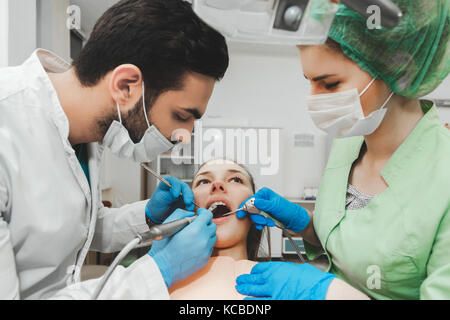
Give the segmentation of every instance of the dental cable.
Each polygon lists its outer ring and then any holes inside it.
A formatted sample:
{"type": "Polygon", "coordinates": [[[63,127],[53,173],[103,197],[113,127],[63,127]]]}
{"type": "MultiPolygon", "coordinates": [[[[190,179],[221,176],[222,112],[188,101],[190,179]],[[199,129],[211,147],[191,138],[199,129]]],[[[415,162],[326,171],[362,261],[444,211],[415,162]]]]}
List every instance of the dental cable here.
{"type": "Polygon", "coordinates": [[[283,228],[282,230],[284,235],[287,237],[297,254],[300,259],[303,262],[301,263],[306,263],[306,261],[304,259],[302,254],[298,248],[298,247],[295,243],[292,237],[289,233],[287,229],[283,228]]]}
{"type": "Polygon", "coordinates": [[[124,247],[116,257],[112,263],[108,268],[104,275],[100,280],[100,282],[97,286],[93,294],[92,299],[93,300],[97,300],[107,281],[117,266],[129,253],[132,250],[141,242],[142,238],[141,236],[137,236],[124,247]]]}
{"type": "Polygon", "coordinates": [[[97,300],[107,281],[117,266],[129,253],[132,250],[142,243],[147,242],[164,239],[171,236],[175,234],[179,231],[193,222],[196,218],[196,216],[191,217],[186,217],[181,219],[155,226],[151,227],[149,231],[138,235],[123,248],[108,268],[104,275],[101,279],[92,297],[92,300],[97,300]]]}

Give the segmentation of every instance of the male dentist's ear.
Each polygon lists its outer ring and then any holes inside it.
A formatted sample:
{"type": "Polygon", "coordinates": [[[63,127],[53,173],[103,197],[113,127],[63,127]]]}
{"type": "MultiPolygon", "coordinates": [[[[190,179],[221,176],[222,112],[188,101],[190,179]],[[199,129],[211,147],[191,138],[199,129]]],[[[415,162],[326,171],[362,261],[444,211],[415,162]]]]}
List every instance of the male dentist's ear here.
{"type": "Polygon", "coordinates": [[[109,75],[109,89],[112,99],[119,104],[121,112],[126,112],[134,107],[142,97],[142,82],[143,80],[142,73],[138,67],[132,64],[124,64],[115,68],[109,75]]]}

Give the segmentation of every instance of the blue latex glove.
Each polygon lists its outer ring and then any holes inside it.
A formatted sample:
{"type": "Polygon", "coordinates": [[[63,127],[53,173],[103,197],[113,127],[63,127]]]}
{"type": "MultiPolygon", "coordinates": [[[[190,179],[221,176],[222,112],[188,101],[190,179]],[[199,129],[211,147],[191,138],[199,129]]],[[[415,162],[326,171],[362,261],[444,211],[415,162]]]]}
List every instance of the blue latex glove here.
{"type": "MultiPolygon", "coordinates": [[[[285,225],[287,229],[297,232],[303,231],[308,225],[310,221],[310,217],[306,210],[302,207],[285,199],[273,191],[267,188],[263,188],[254,195],[249,198],[255,198],[254,205],[260,210],[266,212],[285,225]]],[[[250,217],[257,226],[258,230],[265,226],[275,226],[273,220],[256,214],[251,214],[250,217]]],[[[248,213],[241,210],[236,213],[237,218],[244,218],[248,213]]],[[[242,207],[248,199],[242,203],[240,207],[242,207]]]]}
{"type": "Polygon", "coordinates": [[[165,179],[173,186],[170,189],[165,183],[160,183],[153,194],[151,199],[147,203],[145,211],[147,217],[157,224],[161,224],[167,217],[170,213],[179,208],[184,208],[189,211],[193,211],[196,207],[193,203],[194,199],[194,194],[187,184],[174,177],[166,177],[165,179]],[[182,198],[180,196],[182,192],[182,198]]]}
{"type": "MultiPolygon", "coordinates": [[[[198,216],[192,223],[171,237],[154,242],[151,249],[148,254],[152,256],[159,268],[168,288],[173,284],[186,278],[206,265],[212,253],[214,245],[217,239],[216,234],[217,227],[212,221],[213,214],[209,211],[200,207],[197,212],[198,216]]],[[[169,222],[194,215],[194,213],[178,209],[164,222],[169,222]]]]}
{"type": "MultiPolygon", "coordinates": [[[[274,221],[271,219],[258,214],[254,214],[246,212],[241,210],[236,213],[237,217],[241,219],[245,217],[247,215],[249,215],[252,221],[254,222],[255,226],[258,230],[262,230],[264,226],[270,227],[274,227],[275,225],[274,221]]],[[[241,209],[248,200],[255,197],[254,195],[248,198],[244,201],[243,201],[239,207],[241,209]]]]}
{"type": "Polygon", "coordinates": [[[251,296],[244,299],[249,300],[324,300],[329,286],[331,282],[336,276],[332,274],[325,272],[309,264],[297,264],[286,262],[263,262],[254,266],[250,274],[243,274],[236,278],[236,288],[241,294],[251,296]]]}

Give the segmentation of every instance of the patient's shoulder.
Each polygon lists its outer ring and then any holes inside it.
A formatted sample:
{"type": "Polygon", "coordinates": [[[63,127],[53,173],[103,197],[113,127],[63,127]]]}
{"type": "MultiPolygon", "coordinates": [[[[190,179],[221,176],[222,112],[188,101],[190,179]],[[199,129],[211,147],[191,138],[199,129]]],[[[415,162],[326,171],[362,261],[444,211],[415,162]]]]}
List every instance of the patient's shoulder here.
{"type": "Polygon", "coordinates": [[[236,261],[236,269],[235,267],[236,273],[237,275],[250,273],[252,269],[257,263],[256,261],[244,260],[238,260],[240,261],[236,261]]]}
{"type": "Polygon", "coordinates": [[[252,268],[257,262],[246,260],[241,260],[237,261],[230,257],[226,256],[220,256],[211,258],[205,267],[200,270],[186,279],[174,284],[169,290],[171,299],[180,300],[222,300],[241,299],[245,297],[237,292],[235,288],[237,276],[243,274],[250,273],[252,268]]]}

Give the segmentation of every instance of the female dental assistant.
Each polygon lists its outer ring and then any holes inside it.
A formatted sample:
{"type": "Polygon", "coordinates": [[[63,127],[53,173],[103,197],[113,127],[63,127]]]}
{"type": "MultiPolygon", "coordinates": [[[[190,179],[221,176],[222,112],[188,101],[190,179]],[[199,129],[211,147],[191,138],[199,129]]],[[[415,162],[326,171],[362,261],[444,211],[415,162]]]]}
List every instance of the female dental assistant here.
{"type": "MultiPolygon", "coordinates": [[[[434,90],[448,74],[450,69],[449,42],[449,1],[394,0],[405,15],[399,25],[392,29],[368,30],[364,19],[341,5],[331,29],[326,45],[299,47],[305,77],[312,83],[311,96],[307,98],[307,107],[312,119],[318,127],[336,137],[319,190],[314,214],[310,213],[266,188],[255,194],[255,205],[281,221],[292,231],[301,233],[304,239],[308,258],[313,259],[323,252],[330,259],[326,273],[310,265],[275,262],[261,263],[255,266],[250,274],[237,277],[237,290],[243,294],[272,299],[304,299],[361,298],[355,290],[375,299],[450,299],[450,172],[448,164],[450,159],[450,133],[440,122],[435,106],[429,101],[417,99],[434,90]]],[[[255,217],[254,222],[266,226],[271,221],[255,217]]],[[[240,211],[237,215],[241,217],[247,213],[240,211]]]]}

